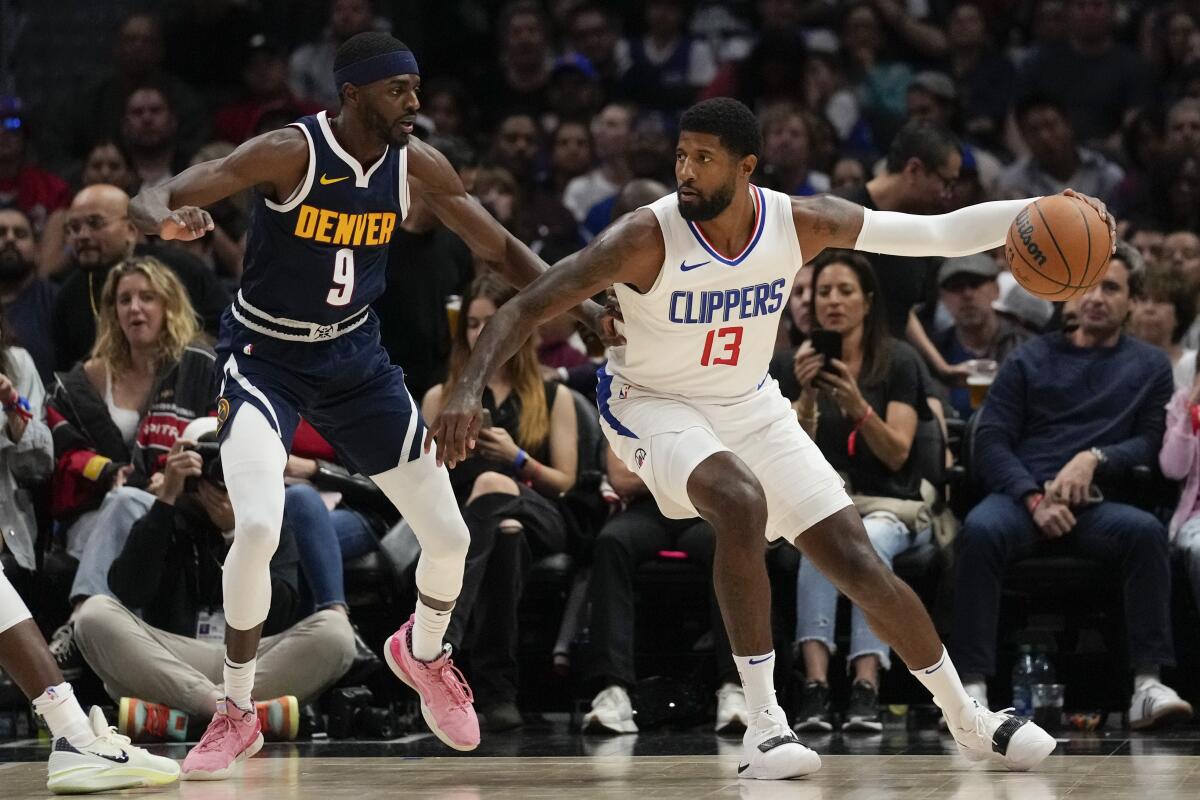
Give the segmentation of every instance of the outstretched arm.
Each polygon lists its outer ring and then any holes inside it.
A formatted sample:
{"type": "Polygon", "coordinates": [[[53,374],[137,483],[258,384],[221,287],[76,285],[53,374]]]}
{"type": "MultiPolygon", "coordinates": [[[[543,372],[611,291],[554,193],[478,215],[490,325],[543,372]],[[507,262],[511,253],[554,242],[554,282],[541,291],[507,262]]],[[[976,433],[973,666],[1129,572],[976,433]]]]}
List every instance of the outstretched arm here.
{"type": "MultiPolygon", "coordinates": [[[[934,256],[953,257],[989,250],[1003,245],[1012,222],[1021,209],[1038,198],[980,203],[942,215],[918,215],[870,210],[834,196],[825,195],[811,198],[792,198],[793,219],[804,256],[810,260],[826,248],[845,248],[901,256],[934,256]]],[[[1115,221],[1101,200],[1068,189],[1062,194],[1078,197],[1092,206],[1109,225],[1115,246],[1115,221]]]]}
{"type": "Polygon", "coordinates": [[[141,232],[169,239],[193,240],[214,228],[211,218],[202,208],[255,185],[277,200],[286,199],[303,180],[309,167],[307,139],[299,129],[290,126],[249,139],[227,156],[193,166],[161,185],[143,190],[130,202],[130,217],[141,232]]]}
{"type": "Polygon", "coordinates": [[[566,258],[541,275],[495,313],[479,337],[459,381],[443,403],[441,412],[430,426],[425,442],[427,452],[435,438],[438,443],[437,461],[452,465],[465,458],[478,432],[481,412],[480,397],[489,377],[498,367],[507,362],[541,322],[551,319],[615,283],[622,282],[644,289],[653,285],[666,254],[658,222],[650,211],[637,211],[624,217],[597,236],[585,249],[566,258]]]}
{"type": "MultiPolygon", "coordinates": [[[[548,268],[544,261],[508,231],[473,197],[467,193],[458,175],[442,153],[417,139],[409,139],[409,169],[410,185],[421,193],[439,219],[464,240],[471,250],[513,286],[520,288],[530,284],[548,268]]],[[[598,332],[601,307],[586,297],[578,302],[579,308],[564,307],[563,312],[569,312],[598,332]]]]}

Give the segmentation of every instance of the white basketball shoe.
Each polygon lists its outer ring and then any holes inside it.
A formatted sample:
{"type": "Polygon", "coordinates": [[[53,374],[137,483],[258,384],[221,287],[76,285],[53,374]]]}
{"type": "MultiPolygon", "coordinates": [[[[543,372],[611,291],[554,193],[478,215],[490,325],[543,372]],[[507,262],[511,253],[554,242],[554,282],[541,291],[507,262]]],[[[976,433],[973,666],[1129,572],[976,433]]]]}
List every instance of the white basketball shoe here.
{"type": "Polygon", "coordinates": [[[821,761],[816,753],[801,743],[789,725],[782,707],[774,706],[756,715],[751,720],[743,737],[743,753],[738,769],[738,777],[766,780],[784,780],[806,776],[820,769],[821,761]]]}

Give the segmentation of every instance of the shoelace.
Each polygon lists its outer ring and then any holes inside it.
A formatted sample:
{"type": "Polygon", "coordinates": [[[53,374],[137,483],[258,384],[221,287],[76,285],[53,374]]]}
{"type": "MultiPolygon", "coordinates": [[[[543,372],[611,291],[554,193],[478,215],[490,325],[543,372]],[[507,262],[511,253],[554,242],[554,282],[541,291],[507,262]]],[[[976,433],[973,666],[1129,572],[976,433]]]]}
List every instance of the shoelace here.
{"type": "Polygon", "coordinates": [[[56,632],[48,646],[57,663],[61,664],[70,658],[75,648],[73,633],[73,628],[66,626],[56,632]]]}
{"type": "Polygon", "coordinates": [[[991,736],[987,730],[986,723],[989,718],[993,716],[1007,714],[1014,712],[1015,708],[1011,707],[1003,709],[999,711],[992,711],[979,707],[981,713],[977,713],[975,717],[973,733],[978,737],[986,741],[991,741],[991,736]]]}
{"type": "Polygon", "coordinates": [[[198,752],[205,752],[217,749],[222,740],[228,735],[234,732],[234,721],[229,715],[218,713],[213,718],[197,748],[198,752]]]}
{"type": "Polygon", "coordinates": [[[447,658],[439,673],[443,684],[447,692],[453,700],[456,707],[461,707],[473,703],[473,692],[460,670],[456,667],[451,659],[447,658]]]}

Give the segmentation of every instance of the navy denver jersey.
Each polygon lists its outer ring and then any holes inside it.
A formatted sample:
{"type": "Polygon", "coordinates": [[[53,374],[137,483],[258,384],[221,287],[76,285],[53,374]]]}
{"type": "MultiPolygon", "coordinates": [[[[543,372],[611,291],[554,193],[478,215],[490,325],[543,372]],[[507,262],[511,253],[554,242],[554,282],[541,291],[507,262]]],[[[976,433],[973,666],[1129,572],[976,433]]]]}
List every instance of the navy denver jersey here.
{"type": "Polygon", "coordinates": [[[348,318],[372,303],[384,291],[389,245],[408,208],[407,149],[388,147],[377,161],[365,168],[342,148],[335,138],[325,111],[293,122],[306,136],[309,147],[308,169],[302,182],[284,203],[275,203],[255,190],[249,225],[240,296],[245,305],[280,319],[328,325],[348,318]]]}

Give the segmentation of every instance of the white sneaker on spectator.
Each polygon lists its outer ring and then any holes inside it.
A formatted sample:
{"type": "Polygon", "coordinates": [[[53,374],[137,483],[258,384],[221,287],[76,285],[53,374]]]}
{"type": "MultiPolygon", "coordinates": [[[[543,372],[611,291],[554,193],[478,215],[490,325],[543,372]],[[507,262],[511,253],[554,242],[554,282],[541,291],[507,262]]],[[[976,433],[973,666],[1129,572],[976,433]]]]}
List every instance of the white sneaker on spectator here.
{"type": "Polygon", "coordinates": [[[78,678],[82,670],[82,658],[74,639],[74,624],[70,620],[54,631],[48,644],[48,648],[65,679],[69,681],[78,678]]]}
{"type": "Polygon", "coordinates": [[[615,734],[637,733],[638,729],[633,719],[633,712],[629,695],[621,685],[611,685],[596,695],[592,702],[592,710],[583,717],[583,733],[615,734]]]}
{"type": "Polygon", "coordinates": [[[816,753],[801,743],[791,728],[782,708],[775,706],[758,713],[750,723],[743,737],[743,751],[738,770],[738,777],[765,780],[786,780],[812,774],[821,768],[821,760],[816,753]]]}
{"type": "Polygon", "coordinates": [[[1191,719],[1193,715],[1193,707],[1181,698],[1173,689],[1156,680],[1152,680],[1145,683],[1140,691],[1136,691],[1132,699],[1128,716],[1130,727],[1137,730],[1183,722],[1191,719]]]}
{"type": "Polygon", "coordinates": [[[749,715],[746,705],[744,691],[740,684],[730,683],[725,683],[716,691],[717,701],[717,709],[715,731],[719,734],[742,732],[747,727],[749,715]]]}
{"type": "Polygon", "coordinates": [[[964,757],[971,762],[988,761],[1015,771],[1026,771],[1040,764],[1057,747],[1057,741],[1036,724],[1011,714],[1012,709],[993,712],[974,701],[960,710],[957,724],[950,724],[950,731],[964,757]]]}

